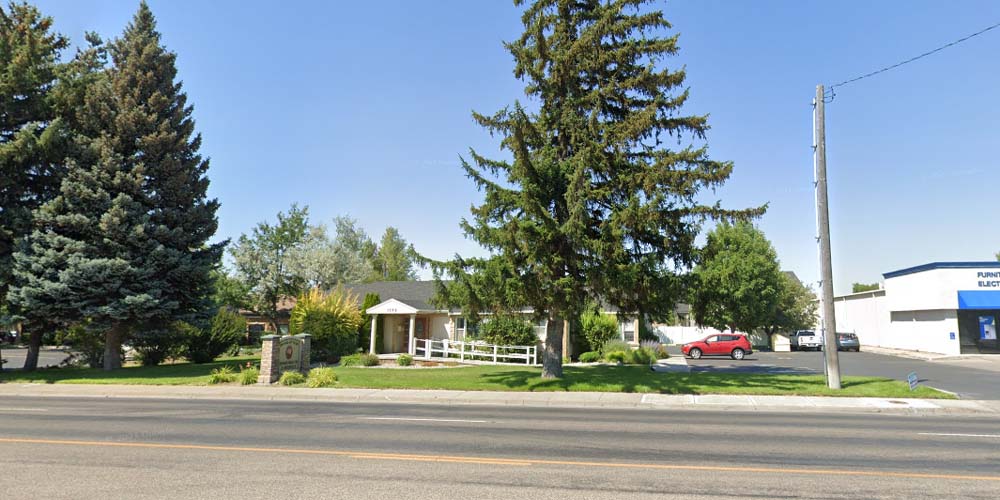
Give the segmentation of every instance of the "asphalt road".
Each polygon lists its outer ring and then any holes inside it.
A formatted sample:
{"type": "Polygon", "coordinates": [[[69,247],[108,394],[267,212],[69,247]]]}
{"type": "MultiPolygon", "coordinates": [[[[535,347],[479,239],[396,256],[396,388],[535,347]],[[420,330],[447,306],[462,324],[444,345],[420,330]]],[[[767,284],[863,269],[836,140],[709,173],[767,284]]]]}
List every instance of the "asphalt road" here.
{"type": "Polygon", "coordinates": [[[0,402],[0,470],[4,471],[3,498],[348,498],[357,499],[416,498],[576,498],[810,498],[996,498],[1000,489],[1000,427],[993,418],[878,415],[567,409],[183,400],[52,398],[10,398],[0,402]]]}
{"type": "MultiPolygon", "coordinates": [[[[8,361],[3,366],[4,369],[19,369],[23,367],[27,351],[27,348],[19,347],[3,346],[0,350],[0,356],[8,361]]],[[[43,348],[39,354],[38,366],[41,367],[53,366],[57,365],[67,358],[68,354],[64,351],[59,349],[43,348]]]]}
{"type": "MultiPolygon", "coordinates": [[[[1000,400],[1000,356],[993,358],[989,357],[930,361],[863,352],[841,352],[839,357],[842,376],[880,376],[905,381],[908,373],[916,372],[921,384],[957,393],[962,399],[977,399],[1000,400]]],[[[738,362],[728,357],[707,357],[697,360],[687,359],[692,372],[707,371],[806,374],[824,374],[824,360],[822,352],[811,351],[807,352],[757,352],[738,362]]]]}

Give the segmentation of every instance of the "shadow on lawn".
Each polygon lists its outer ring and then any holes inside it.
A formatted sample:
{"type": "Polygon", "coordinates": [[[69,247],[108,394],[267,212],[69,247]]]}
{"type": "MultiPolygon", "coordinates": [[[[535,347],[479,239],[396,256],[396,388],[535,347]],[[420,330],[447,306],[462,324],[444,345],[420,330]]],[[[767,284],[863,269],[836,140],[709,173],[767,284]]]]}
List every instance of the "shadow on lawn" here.
{"type": "MultiPolygon", "coordinates": [[[[562,379],[541,379],[537,370],[508,370],[500,372],[485,373],[479,376],[484,383],[502,385],[514,390],[539,391],[564,391],[633,392],[672,394],[716,394],[720,393],[743,394],[785,394],[789,395],[822,392],[826,386],[824,377],[811,373],[749,373],[715,372],[675,373],[652,372],[646,366],[593,366],[589,367],[565,367],[562,379]]],[[[869,378],[844,380],[843,387],[863,391],[865,386],[883,384],[884,380],[869,378]]]]}

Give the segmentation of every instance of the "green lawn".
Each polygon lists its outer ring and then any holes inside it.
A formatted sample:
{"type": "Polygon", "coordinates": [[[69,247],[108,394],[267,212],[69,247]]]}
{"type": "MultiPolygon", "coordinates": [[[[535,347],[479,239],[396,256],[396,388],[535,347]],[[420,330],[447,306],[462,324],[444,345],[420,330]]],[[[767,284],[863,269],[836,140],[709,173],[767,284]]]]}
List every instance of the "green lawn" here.
{"type": "MultiPolygon", "coordinates": [[[[905,382],[875,377],[844,377],[842,391],[827,390],[824,376],[708,373],[654,373],[644,366],[566,366],[562,380],[540,379],[540,368],[503,366],[476,366],[455,368],[403,369],[346,367],[334,369],[339,379],[336,387],[367,388],[522,391],[623,392],[679,394],[718,394],[860,396],[901,398],[955,398],[949,394],[925,387],[910,392],[905,382]]],[[[0,375],[0,382],[86,384],[208,385],[208,374],[215,368],[225,365],[238,366],[258,358],[241,356],[200,365],[183,363],[153,367],[129,367],[109,373],[98,369],[46,369],[31,373],[9,372],[0,375]]]]}
{"type": "Polygon", "coordinates": [[[167,364],[153,367],[129,366],[116,371],[106,372],[100,369],[86,368],[49,368],[30,373],[15,371],[6,371],[0,375],[0,382],[37,383],[82,384],[160,385],[208,385],[208,376],[212,370],[225,365],[233,366],[236,371],[248,361],[257,363],[260,357],[244,356],[240,357],[223,358],[211,363],[199,364],[185,363],[167,364]]]}
{"type": "Polygon", "coordinates": [[[953,395],[922,386],[911,392],[906,382],[877,377],[844,377],[841,391],[828,390],[822,375],[783,375],[716,373],[654,373],[644,366],[564,366],[564,378],[555,380],[540,378],[540,368],[501,366],[479,366],[444,369],[417,369],[337,368],[338,387],[372,388],[521,391],[622,392],[677,394],[731,394],[764,395],[841,396],[905,398],[909,397],[953,399],[953,395]]]}

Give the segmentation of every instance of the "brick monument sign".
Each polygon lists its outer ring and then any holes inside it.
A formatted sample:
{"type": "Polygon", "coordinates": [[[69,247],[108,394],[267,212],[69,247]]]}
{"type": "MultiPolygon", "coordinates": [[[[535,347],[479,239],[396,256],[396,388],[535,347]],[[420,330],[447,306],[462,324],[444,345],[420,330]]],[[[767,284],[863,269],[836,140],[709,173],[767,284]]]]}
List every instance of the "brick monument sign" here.
{"type": "Polygon", "coordinates": [[[311,335],[303,333],[295,336],[289,336],[267,335],[262,337],[262,344],[260,374],[258,380],[258,384],[271,384],[278,380],[284,371],[298,371],[304,374],[309,368],[309,362],[311,342],[311,335]]]}

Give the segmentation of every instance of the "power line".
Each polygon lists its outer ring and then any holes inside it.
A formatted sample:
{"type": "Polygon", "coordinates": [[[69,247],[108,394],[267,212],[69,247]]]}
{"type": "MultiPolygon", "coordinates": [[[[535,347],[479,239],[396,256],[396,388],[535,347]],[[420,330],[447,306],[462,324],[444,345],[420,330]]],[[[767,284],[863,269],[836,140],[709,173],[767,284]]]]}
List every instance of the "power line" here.
{"type": "Polygon", "coordinates": [[[996,23],[981,30],[911,58],[860,76],[831,85],[827,87],[827,91],[830,95],[830,101],[834,96],[833,89],[842,86],[867,78],[880,74],[928,56],[958,44],[994,29],[1000,27],[1000,23],[996,23]]]}

